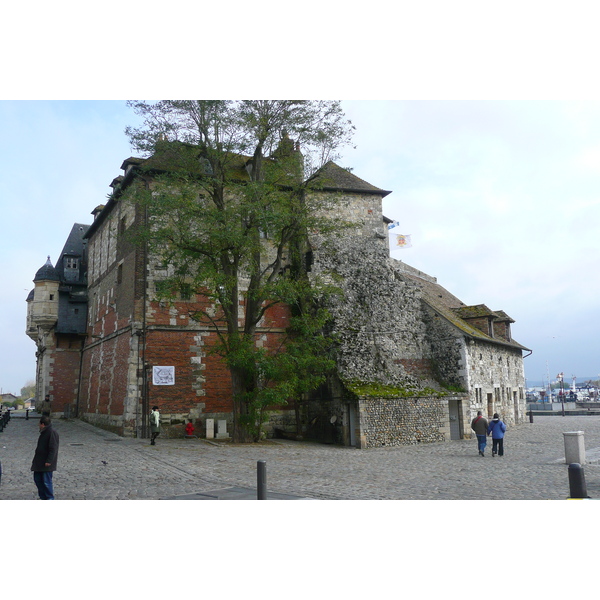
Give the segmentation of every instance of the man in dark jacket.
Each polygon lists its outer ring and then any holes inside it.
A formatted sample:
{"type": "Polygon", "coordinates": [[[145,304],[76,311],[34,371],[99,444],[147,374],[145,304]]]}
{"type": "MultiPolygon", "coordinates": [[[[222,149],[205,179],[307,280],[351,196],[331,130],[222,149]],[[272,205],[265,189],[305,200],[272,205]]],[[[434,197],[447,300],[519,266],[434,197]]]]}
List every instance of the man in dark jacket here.
{"type": "Polygon", "coordinates": [[[479,454],[481,456],[485,456],[484,453],[487,442],[486,436],[487,434],[488,422],[482,415],[482,411],[478,411],[475,419],[471,423],[471,428],[474,430],[477,437],[479,454]]]}
{"type": "Polygon", "coordinates": [[[51,419],[47,416],[40,417],[39,427],[40,433],[31,468],[38,491],[40,499],[45,500],[54,500],[53,485],[52,479],[53,473],[57,468],[57,463],[59,444],[59,435],[54,429],[51,424],[51,419]]]}

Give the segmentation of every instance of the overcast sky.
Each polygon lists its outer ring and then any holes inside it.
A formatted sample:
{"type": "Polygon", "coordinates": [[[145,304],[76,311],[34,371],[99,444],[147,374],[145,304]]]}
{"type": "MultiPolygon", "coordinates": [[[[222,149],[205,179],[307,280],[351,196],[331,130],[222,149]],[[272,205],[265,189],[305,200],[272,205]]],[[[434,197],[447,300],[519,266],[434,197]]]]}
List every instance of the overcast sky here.
{"type": "MultiPolygon", "coordinates": [[[[348,151],[340,164],[374,185],[393,191],[384,201],[384,212],[412,237],[412,247],[401,251],[401,259],[431,275],[463,302],[503,310],[514,319],[513,337],[534,352],[525,361],[527,379],[535,380],[564,371],[566,377],[600,374],[595,342],[600,336],[597,320],[600,181],[600,103],[574,102],[586,97],[599,100],[597,6],[592,2],[549,3],[509,0],[500,6],[475,0],[400,2],[373,1],[367,6],[308,0],[298,11],[268,0],[248,6],[241,3],[204,3],[195,16],[187,3],[176,0],[158,11],[112,0],[89,6],[60,0],[54,3],[12,3],[4,7],[0,51],[3,59],[0,100],[0,207],[2,219],[1,253],[3,270],[0,359],[0,389],[17,394],[35,372],[35,345],[25,334],[26,300],[35,273],[50,255],[54,264],[74,222],[91,223],[91,210],[104,202],[123,159],[132,154],[123,131],[134,118],[123,102],[21,102],[25,99],[188,98],[351,98],[372,100],[343,103],[356,128],[357,150],[348,151]],[[547,102],[549,98],[566,99],[566,103],[547,102]]],[[[423,526],[435,533],[454,525],[459,538],[474,509],[471,503],[461,504],[458,520],[455,506],[434,503],[412,525],[379,507],[376,517],[365,507],[363,523],[353,510],[351,517],[382,548],[401,538],[411,543],[388,548],[362,577],[351,577],[353,590],[386,591],[397,571],[381,565],[381,556],[402,559],[417,583],[427,576],[421,557],[437,550],[423,544],[423,526]]],[[[547,547],[563,542],[555,519],[550,537],[543,517],[539,526],[521,511],[513,510],[502,525],[510,541],[533,529],[547,547]]],[[[328,529],[339,520],[339,507],[308,502],[302,512],[311,511],[306,527],[328,529]]],[[[233,521],[230,513],[217,520],[211,540],[231,555],[230,539],[254,521],[251,513],[225,536],[221,527],[233,521]]],[[[169,548],[159,564],[180,558],[166,538],[148,553],[126,554],[141,570],[156,562],[157,548],[169,548]]],[[[138,505],[120,505],[109,513],[125,530],[139,515],[138,505]]],[[[348,561],[342,552],[331,570],[333,554],[326,555],[324,577],[340,587],[332,572],[343,572],[348,561]]],[[[337,548],[354,548],[356,527],[336,532],[337,548]]],[[[457,567],[442,548],[438,562],[451,578],[457,567]]],[[[20,525],[13,540],[17,545],[31,539],[20,525]]],[[[548,504],[537,504],[536,513],[554,517],[548,504]]],[[[70,538],[63,536],[65,555],[72,551],[70,538]]],[[[136,577],[119,583],[139,586],[136,577]]],[[[87,561],[96,546],[86,546],[87,561]]],[[[254,566],[244,558],[235,564],[254,566]]],[[[78,529],[72,537],[82,545],[78,529]]]]}
{"type": "MultiPolygon", "coordinates": [[[[534,352],[525,359],[526,377],[535,381],[564,371],[566,379],[596,376],[600,371],[597,349],[600,333],[597,316],[599,302],[598,253],[600,242],[600,102],[553,101],[343,101],[344,109],[356,128],[356,149],[348,149],[340,163],[368,182],[392,192],[384,200],[384,214],[400,223],[401,233],[411,235],[412,247],[394,253],[397,258],[431,275],[466,304],[485,304],[493,310],[504,310],[516,321],[512,327],[513,337],[534,352]]],[[[104,201],[123,160],[132,154],[124,129],[135,117],[124,101],[1,101],[0,110],[1,147],[0,182],[4,276],[0,386],[3,392],[17,393],[35,374],[35,343],[25,335],[26,297],[33,286],[32,279],[49,255],[54,265],[74,223],[92,223],[91,211],[104,201]]]]}

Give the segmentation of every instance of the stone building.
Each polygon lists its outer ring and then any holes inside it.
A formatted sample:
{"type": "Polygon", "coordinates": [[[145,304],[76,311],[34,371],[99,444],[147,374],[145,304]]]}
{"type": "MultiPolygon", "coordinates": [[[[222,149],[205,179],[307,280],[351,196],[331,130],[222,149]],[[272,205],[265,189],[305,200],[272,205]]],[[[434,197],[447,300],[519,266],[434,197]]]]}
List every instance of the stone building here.
{"type": "Polygon", "coordinates": [[[27,318],[26,333],[36,344],[36,401],[40,402],[48,393],[54,411],[70,414],[75,405],[79,390],[81,354],[87,334],[86,320],[87,310],[87,243],[84,238],[89,226],[75,223],[54,268],[49,257],[46,262],[36,273],[33,281],[35,286],[27,298],[27,318]]]}
{"type": "MultiPolygon", "coordinates": [[[[523,351],[528,350],[511,339],[509,315],[480,305],[469,308],[436,283],[435,279],[389,257],[387,220],[382,213],[382,198],[389,194],[330,161],[309,182],[310,193],[330,201],[337,219],[355,224],[335,238],[310,235],[310,276],[334,277],[344,295],[331,301],[332,331],[338,341],[336,352],[337,370],[317,392],[272,413],[268,435],[308,437],[362,448],[458,439],[471,436],[469,423],[479,408],[490,414],[499,411],[509,425],[525,419],[523,351]],[[301,415],[302,431],[296,431],[296,410],[301,415]]],[[[121,193],[143,177],[151,185],[152,173],[162,168],[156,156],[146,159],[128,158],[122,164],[123,175],[112,181],[113,193],[105,205],[94,208],[92,225],[74,227],[79,233],[79,254],[64,250],[56,269],[49,262],[35,275],[35,289],[28,299],[28,332],[38,346],[38,398],[49,392],[54,394],[54,411],[67,412],[122,435],[146,436],[149,408],[156,403],[161,407],[166,435],[183,435],[184,424],[190,420],[202,436],[207,419],[232,421],[230,374],[219,358],[208,351],[216,338],[215,330],[189,318],[190,304],[202,298],[179,298],[169,306],[156,300],[156,288],[165,274],[164,266],[126,235],[130,227],[148,217],[134,204],[120,201],[121,193]],[[76,320],[75,307],[87,307],[87,322],[76,320]],[[79,265],[77,282],[69,270],[79,265]],[[71,264],[65,257],[79,259],[71,264]]],[[[272,308],[258,328],[258,340],[265,345],[273,344],[287,325],[288,313],[285,306],[272,308]]],[[[246,165],[239,163],[241,180],[246,165]]]]}

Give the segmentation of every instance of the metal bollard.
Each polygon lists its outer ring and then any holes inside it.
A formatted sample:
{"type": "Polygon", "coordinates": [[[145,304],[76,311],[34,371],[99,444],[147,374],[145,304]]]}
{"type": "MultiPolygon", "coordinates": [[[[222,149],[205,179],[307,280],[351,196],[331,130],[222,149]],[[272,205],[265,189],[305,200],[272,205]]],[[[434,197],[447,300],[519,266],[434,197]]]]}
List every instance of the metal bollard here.
{"type": "Polygon", "coordinates": [[[530,423],[533,423],[533,411],[531,410],[530,409],[529,418],[530,423]]]}
{"type": "Polygon", "coordinates": [[[570,498],[575,498],[579,499],[584,498],[588,498],[583,468],[579,463],[573,463],[569,465],[568,470],[570,493],[570,498]]]}
{"type": "Polygon", "coordinates": [[[262,460],[257,462],[257,500],[267,500],[267,484],[266,465],[266,461],[262,460]]]}

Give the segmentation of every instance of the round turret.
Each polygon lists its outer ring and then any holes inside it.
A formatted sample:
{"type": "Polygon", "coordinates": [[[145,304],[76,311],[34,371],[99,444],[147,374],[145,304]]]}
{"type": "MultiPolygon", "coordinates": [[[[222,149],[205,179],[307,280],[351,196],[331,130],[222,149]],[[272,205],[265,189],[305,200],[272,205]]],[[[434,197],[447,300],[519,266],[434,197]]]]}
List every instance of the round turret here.
{"type": "Polygon", "coordinates": [[[60,278],[56,270],[53,266],[50,260],[50,256],[48,256],[46,263],[38,270],[34,278],[33,282],[42,281],[60,281],[60,278]]]}
{"type": "Polygon", "coordinates": [[[60,278],[57,271],[53,266],[48,256],[47,262],[37,272],[34,279],[35,286],[32,300],[28,296],[28,315],[27,334],[33,339],[39,338],[39,329],[48,330],[56,324],[58,318],[60,278]]]}

